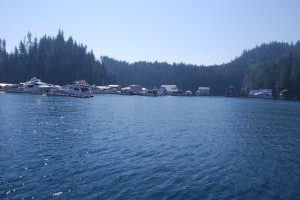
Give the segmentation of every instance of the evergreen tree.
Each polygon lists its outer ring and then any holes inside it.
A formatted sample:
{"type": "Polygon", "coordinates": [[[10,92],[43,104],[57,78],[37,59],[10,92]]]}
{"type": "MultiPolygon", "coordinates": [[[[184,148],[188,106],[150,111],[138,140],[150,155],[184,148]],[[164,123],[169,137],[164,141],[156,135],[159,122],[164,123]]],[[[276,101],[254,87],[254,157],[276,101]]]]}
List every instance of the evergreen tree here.
{"type": "Polygon", "coordinates": [[[115,74],[117,79],[117,83],[122,85],[139,84],[149,87],[158,87],[163,84],[175,84],[183,90],[197,90],[197,86],[207,86],[211,88],[211,93],[217,95],[223,95],[227,87],[232,85],[236,91],[243,95],[248,94],[249,90],[253,89],[268,88],[272,89],[274,94],[279,94],[280,91],[287,89],[299,98],[300,84],[300,79],[299,75],[300,67],[300,43],[299,41],[294,45],[292,44],[273,42],[269,44],[263,44],[251,50],[245,50],[242,55],[231,62],[227,64],[210,66],[200,66],[186,65],[182,63],[178,64],[171,64],[155,62],[151,63],[147,62],[138,62],[130,64],[126,62],[113,59],[105,56],[101,57],[102,64],[110,72],[115,74]]]}
{"type": "Polygon", "coordinates": [[[32,36],[29,31],[27,35],[27,39],[20,41],[19,46],[14,52],[7,55],[2,40],[1,39],[2,45],[0,47],[0,81],[16,83],[27,80],[35,76],[42,79],[43,81],[56,84],[64,84],[71,83],[76,80],[83,79],[92,84],[103,84],[114,83],[115,79],[113,75],[109,73],[107,73],[103,66],[99,61],[95,59],[93,52],[87,52],[87,47],[82,45],[78,45],[71,37],[65,42],[63,31],[59,30],[58,35],[54,38],[46,36],[42,37],[39,41],[35,38],[32,43],[32,36]],[[7,57],[7,61],[5,63],[2,59],[7,57]]]}

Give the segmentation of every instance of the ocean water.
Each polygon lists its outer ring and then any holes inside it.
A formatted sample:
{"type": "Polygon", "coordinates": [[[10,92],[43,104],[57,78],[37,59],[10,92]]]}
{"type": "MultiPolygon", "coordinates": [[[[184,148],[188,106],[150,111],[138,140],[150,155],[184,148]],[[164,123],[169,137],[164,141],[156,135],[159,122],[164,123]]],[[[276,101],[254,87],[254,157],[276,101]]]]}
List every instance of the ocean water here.
{"type": "Polygon", "coordinates": [[[101,95],[87,99],[19,94],[0,94],[0,199],[300,199],[300,102],[281,101],[257,99],[213,97],[154,97],[101,95]]]}

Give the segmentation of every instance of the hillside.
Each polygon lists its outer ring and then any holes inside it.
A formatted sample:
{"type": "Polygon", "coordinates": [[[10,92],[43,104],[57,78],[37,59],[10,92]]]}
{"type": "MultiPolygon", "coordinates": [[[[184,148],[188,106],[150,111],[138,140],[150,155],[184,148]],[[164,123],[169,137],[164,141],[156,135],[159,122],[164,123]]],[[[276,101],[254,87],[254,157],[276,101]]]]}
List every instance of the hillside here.
{"type": "Polygon", "coordinates": [[[300,42],[293,44],[274,42],[267,44],[263,44],[250,50],[246,50],[238,57],[229,63],[221,65],[207,66],[187,65],[183,63],[147,62],[141,61],[133,63],[118,60],[105,56],[101,57],[100,61],[96,59],[92,51],[87,52],[87,47],[74,41],[72,37],[65,39],[62,31],[59,31],[56,37],[43,36],[39,41],[35,38],[33,41],[29,32],[27,38],[21,41],[12,53],[7,53],[5,40],[0,40],[0,82],[16,83],[27,80],[35,76],[46,82],[57,84],[65,84],[73,82],[74,80],[85,79],[88,83],[100,85],[112,84],[116,83],[125,86],[132,84],[139,84],[149,88],[158,87],[163,84],[176,84],[180,89],[196,91],[199,86],[207,86],[211,88],[211,94],[216,95],[224,95],[225,89],[229,86],[233,86],[237,94],[243,95],[248,93],[250,89],[269,88],[273,89],[273,94],[278,94],[283,90],[289,90],[292,96],[300,98],[300,42]]]}
{"type": "Polygon", "coordinates": [[[36,38],[32,40],[30,32],[28,33],[27,38],[21,41],[20,42],[18,48],[16,46],[13,53],[7,53],[5,40],[0,40],[0,82],[17,83],[27,80],[35,76],[46,82],[56,84],[64,84],[71,83],[76,80],[85,79],[88,83],[100,85],[114,83],[115,77],[107,72],[98,60],[96,60],[92,51],[87,52],[87,47],[81,44],[77,44],[71,36],[65,41],[63,32],[59,31],[57,36],[53,38],[45,36],[38,41],[36,38]]]}
{"type": "Polygon", "coordinates": [[[281,90],[288,89],[299,98],[300,94],[300,42],[292,44],[273,42],[268,44],[263,44],[253,49],[244,51],[242,55],[231,62],[226,64],[213,66],[202,66],[179,64],[172,64],[156,62],[137,62],[130,64],[126,62],[117,60],[107,57],[101,57],[101,61],[104,67],[110,72],[116,75],[117,83],[122,85],[139,84],[149,87],[157,87],[163,84],[175,84],[180,88],[184,90],[190,90],[195,91],[198,86],[210,86],[212,94],[219,95],[223,95],[227,86],[233,85],[237,93],[241,95],[248,93],[249,89],[267,88],[271,88],[274,94],[278,94],[281,90]]]}

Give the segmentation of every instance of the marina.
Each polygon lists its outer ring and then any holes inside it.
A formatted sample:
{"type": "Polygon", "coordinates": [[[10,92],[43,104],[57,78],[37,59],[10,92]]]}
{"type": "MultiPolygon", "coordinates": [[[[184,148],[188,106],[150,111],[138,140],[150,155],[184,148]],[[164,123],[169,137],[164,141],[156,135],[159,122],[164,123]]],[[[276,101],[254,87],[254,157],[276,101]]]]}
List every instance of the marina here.
{"type": "Polygon", "coordinates": [[[6,92],[11,93],[21,93],[36,94],[41,95],[60,96],[64,96],[75,97],[86,98],[93,97],[90,87],[84,80],[76,81],[72,84],[66,85],[67,86],[62,86],[50,84],[45,83],[35,77],[33,77],[33,78],[26,82],[17,84],[6,84],[2,83],[1,85],[1,89],[6,92]]]}
{"type": "MultiPolygon", "coordinates": [[[[122,87],[121,85],[110,85],[102,86],[90,85],[84,80],[75,81],[71,84],[65,85],[63,86],[45,83],[39,79],[34,77],[28,81],[17,84],[0,83],[0,91],[16,93],[24,93],[44,95],[55,96],[64,96],[84,98],[89,98],[99,94],[131,95],[146,96],[152,97],[163,96],[211,96],[210,87],[198,87],[198,90],[193,93],[191,90],[184,91],[180,89],[175,85],[161,85],[158,89],[155,87],[151,89],[146,88],[140,85],[130,85],[126,87],[122,87]]],[[[256,98],[273,99],[272,90],[270,89],[261,89],[257,90],[250,90],[248,96],[252,98],[256,98]]],[[[225,92],[225,96],[233,97],[235,96],[234,91],[231,85],[225,92]]]]}
{"type": "Polygon", "coordinates": [[[300,1],[171,1],[66,1],[36,0],[20,1],[2,0],[1,4],[0,65],[0,200],[98,200],[268,200],[300,200],[300,25],[300,1]]]}

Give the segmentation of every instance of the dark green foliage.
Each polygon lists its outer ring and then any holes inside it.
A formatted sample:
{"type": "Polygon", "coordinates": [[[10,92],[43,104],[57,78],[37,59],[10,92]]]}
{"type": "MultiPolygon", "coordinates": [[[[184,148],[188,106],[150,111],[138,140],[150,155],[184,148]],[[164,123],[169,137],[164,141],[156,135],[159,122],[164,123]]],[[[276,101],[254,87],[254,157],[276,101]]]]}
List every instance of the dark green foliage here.
{"type": "Polygon", "coordinates": [[[216,95],[224,95],[229,86],[233,86],[235,93],[242,95],[247,95],[250,89],[269,88],[273,90],[273,94],[278,94],[283,90],[288,90],[292,97],[300,98],[300,42],[292,44],[273,42],[269,44],[263,44],[251,50],[245,50],[242,55],[231,62],[227,64],[211,66],[205,66],[187,65],[182,63],[176,64],[170,64],[163,62],[136,62],[131,64],[123,61],[119,61],[105,56],[101,58],[101,62],[97,61],[92,51],[87,52],[87,47],[76,43],[71,37],[66,40],[64,38],[63,32],[59,31],[58,35],[54,38],[45,36],[38,41],[36,38],[32,41],[31,33],[28,33],[27,38],[20,42],[18,48],[15,48],[14,52],[9,54],[6,51],[6,44],[5,40],[0,40],[0,82],[8,82],[15,83],[29,79],[35,76],[46,82],[57,84],[63,84],[70,83],[75,80],[84,79],[88,82],[94,84],[101,85],[117,83],[126,86],[132,84],[140,84],[149,88],[158,87],[163,84],[176,84],[180,89],[196,91],[199,86],[207,86],[211,88],[211,94],[216,95]]]}
{"type": "Polygon", "coordinates": [[[64,84],[71,83],[76,80],[85,79],[88,83],[101,85],[115,82],[114,76],[108,73],[99,61],[96,60],[93,52],[87,52],[87,47],[80,44],[79,45],[70,37],[66,42],[62,31],[59,31],[58,35],[54,38],[45,36],[38,42],[36,38],[32,42],[31,33],[28,33],[27,38],[19,42],[19,48],[15,48],[13,53],[7,54],[5,48],[5,41],[1,40],[0,51],[0,82],[4,82],[17,83],[23,81],[28,80],[34,76],[40,78],[45,82],[57,84],[64,84]]]}
{"type": "MultiPolygon", "coordinates": [[[[254,63],[247,62],[247,70],[245,74],[244,82],[244,86],[246,89],[269,88],[273,90],[273,94],[277,95],[283,90],[288,90],[292,93],[294,97],[300,98],[300,44],[298,41],[295,45],[291,45],[284,43],[272,43],[268,45],[264,45],[259,48],[260,51],[266,52],[267,53],[258,55],[263,55],[266,59],[258,60],[254,63]],[[270,55],[267,57],[265,56],[270,55]]],[[[257,53],[255,48],[249,53],[257,53]]],[[[257,54],[256,56],[258,59],[259,57],[257,54]]]]}
{"type": "Polygon", "coordinates": [[[163,84],[175,84],[180,88],[184,90],[190,90],[195,91],[200,86],[209,86],[211,89],[211,94],[218,95],[224,95],[226,88],[232,85],[236,93],[243,95],[247,95],[250,89],[268,88],[273,89],[273,94],[277,94],[284,89],[290,90],[296,96],[300,99],[300,41],[295,44],[296,45],[284,43],[273,42],[269,44],[264,44],[251,50],[244,51],[242,55],[231,62],[230,63],[216,66],[199,66],[180,64],[171,64],[155,62],[138,62],[130,64],[126,62],[118,61],[108,57],[101,57],[102,63],[108,71],[116,75],[117,83],[122,85],[139,84],[149,87],[158,87],[163,84]]]}
{"type": "Polygon", "coordinates": [[[225,88],[231,85],[241,88],[243,79],[243,71],[236,62],[231,65],[211,66],[210,67],[190,65],[180,64],[175,64],[171,65],[166,63],[162,63],[156,62],[152,63],[146,62],[138,62],[131,64],[125,62],[121,62],[107,57],[102,57],[102,62],[105,68],[116,75],[118,84],[125,85],[134,84],[138,83],[149,88],[158,87],[163,84],[176,84],[180,89],[196,91],[199,86],[209,86],[211,89],[211,93],[215,95],[224,95],[225,91],[225,88]]]}

